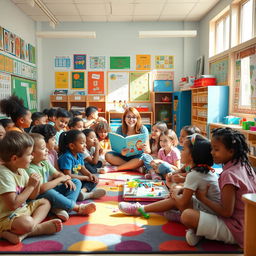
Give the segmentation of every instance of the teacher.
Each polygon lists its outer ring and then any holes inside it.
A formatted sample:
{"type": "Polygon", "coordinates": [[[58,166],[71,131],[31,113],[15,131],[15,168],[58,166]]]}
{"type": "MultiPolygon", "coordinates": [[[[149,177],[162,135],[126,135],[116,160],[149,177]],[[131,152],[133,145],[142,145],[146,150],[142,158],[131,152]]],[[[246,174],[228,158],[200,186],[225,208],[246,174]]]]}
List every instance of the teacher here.
{"type": "MultiPolygon", "coordinates": [[[[147,128],[141,123],[141,117],[137,109],[133,107],[128,107],[125,111],[122,118],[122,125],[116,129],[116,133],[124,137],[137,134],[141,134],[143,133],[147,135],[147,140],[143,147],[144,152],[150,151],[149,147],[148,132],[147,128]]],[[[122,150],[121,154],[113,151],[106,153],[105,157],[106,161],[112,165],[111,167],[107,166],[104,168],[105,172],[112,171],[119,171],[126,170],[137,169],[143,165],[143,161],[141,159],[142,154],[130,156],[126,156],[129,150],[127,148],[122,150]]]]}

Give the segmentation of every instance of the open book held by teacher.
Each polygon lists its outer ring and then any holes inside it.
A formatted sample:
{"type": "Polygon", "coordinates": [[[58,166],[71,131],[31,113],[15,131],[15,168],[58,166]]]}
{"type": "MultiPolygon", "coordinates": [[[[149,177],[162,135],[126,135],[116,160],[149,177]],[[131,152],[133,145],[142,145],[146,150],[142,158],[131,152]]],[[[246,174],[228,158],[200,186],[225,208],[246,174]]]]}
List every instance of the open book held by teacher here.
{"type": "Polygon", "coordinates": [[[131,156],[141,154],[143,153],[143,149],[142,148],[143,144],[145,144],[147,139],[147,135],[145,134],[137,134],[125,137],[124,137],[121,135],[114,133],[109,133],[108,135],[109,137],[112,150],[117,152],[121,154],[121,151],[126,148],[130,149],[129,150],[129,152],[125,155],[127,156],[131,156]]]}

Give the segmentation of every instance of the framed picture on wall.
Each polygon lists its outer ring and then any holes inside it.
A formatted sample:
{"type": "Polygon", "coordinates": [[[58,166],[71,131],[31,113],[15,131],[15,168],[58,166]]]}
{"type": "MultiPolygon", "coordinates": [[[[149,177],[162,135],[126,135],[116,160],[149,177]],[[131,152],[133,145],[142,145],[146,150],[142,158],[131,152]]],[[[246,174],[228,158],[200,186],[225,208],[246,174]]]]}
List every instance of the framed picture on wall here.
{"type": "Polygon", "coordinates": [[[203,75],[204,71],[204,57],[202,56],[198,58],[196,62],[196,72],[195,76],[197,80],[199,78],[203,75]]]}
{"type": "Polygon", "coordinates": [[[85,72],[81,71],[80,72],[78,71],[76,71],[71,72],[71,89],[85,89],[85,72]]]}
{"type": "Polygon", "coordinates": [[[0,50],[3,50],[4,49],[3,45],[4,47],[3,34],[3,29],[0,25],[0,50]]]}
{"type": "Polygon", "coordinates": [[[73,66],[75,70],[85,70],[86,68],[86,54],[74,54],[73,57],[73,66]]]}

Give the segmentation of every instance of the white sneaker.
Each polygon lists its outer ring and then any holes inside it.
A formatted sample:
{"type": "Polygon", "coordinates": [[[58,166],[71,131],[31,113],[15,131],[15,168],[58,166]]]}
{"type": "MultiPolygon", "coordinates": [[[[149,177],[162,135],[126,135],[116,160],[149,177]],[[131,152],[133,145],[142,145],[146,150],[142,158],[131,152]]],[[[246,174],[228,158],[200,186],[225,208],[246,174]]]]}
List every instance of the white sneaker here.
{"type": "Polygon", "coordinates": [[[60,219],[64,222],[68,220],[69,218],[69,214],[65,210],[57,208],[53,208],[55,209],[52,209],[52,213],[53,213],[60,219]]]}
{"type": "Polygon", "coordinates": [[[194,231],[195,230],[189,229],[186,232],[186,239],[187,243],[191,246],[195,246],[202,238],[201,236],[197,236],[194,231]]]}

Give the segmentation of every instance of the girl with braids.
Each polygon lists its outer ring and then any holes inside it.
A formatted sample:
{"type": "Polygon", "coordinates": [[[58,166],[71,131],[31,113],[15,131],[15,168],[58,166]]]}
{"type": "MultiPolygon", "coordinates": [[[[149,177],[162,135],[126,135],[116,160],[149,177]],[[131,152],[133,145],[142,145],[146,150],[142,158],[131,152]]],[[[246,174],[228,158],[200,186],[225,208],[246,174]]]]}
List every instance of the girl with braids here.
{"type": "Polygon", "coordinates": [[[242,201],[242,195],[248,193],[256,193],[256,176],[249,162],[247,154],[250,152],[244,135],[237,131],[230,128],[217,128],[212,131],[212,155],[215,163],[223,164],[223,171],[220,175],[219,180],[219,186],[221,191],[220,202],[212,201],[207,195],[207,191],[212,187],[210,186],[204,191],[197,191],[196,195],[199,200],[213,211],[216,215],[209,214],[204,212],[193,209],[188,209],[183,212],[181,216],[182,223],[189,228],[186,234],[186,239],[189,245],[194,246],[203,237],[213,240],[223,241],[227,243],[238,244],[243,248],[244,218],[244,204],[242,201]]]}
{"type": "Polygon", "coordinates": [[[14,130],[22,132],[24,132],[24,128],[29,128],[31,124],[32,120],[31,117],[31,113],[28,109],[24,107],[24,103],[22,99],[20,99],[15,95],[11,95],[8,99],[4,99],[0,101],[0,111],[5,114],[9,117],[11,117],[12,121],[14,122],[15,126],[9,129],[9,131],[14,130]]]}
{"type": "Polygon", "coordinates": [[[183,190],[174,189],[170,192],[170,196],[163,200],[146,205],[142,205],[138,203],[133,204],[124,202],[119,203],[119,210],[128,215],[141,215],[141,212],[163,212],[166,218],[172,221],[179,221],[180,212],[172,210],[177,209],[181,212],[188,208],[196,209],[201,211],[213,213],[213,211],[192,196],[199,189],[205,190],[208,184],[212,184],[207,194],[208,198],[215,202],[218,202],[220,194],[217,175],[211,171],[214,170],[209,166],[213,165],[213,159],[211,153],[211,145],[208,139],[198,134],[191,135],[193,136],[188,136],[184,143],[184,147],[181,153],[181,162],[184,164],[189,165],[191,169],[186,178],[183,190]]]}
{"type": "Polygon", "coordinates": [[[96,186],[99,180],[97,176],[91,173],[85,168],[84,163],[84,156],[83,152],[85,151],[86,147],[86,138],[83,132],[78,130],[69,130],[71,131],[61,133],[59,146],[59,150],[60,156],[58,160],[59,169],[66,175],[69,175],[73,179],[79,179],[82,183],[82,188],[80,193],[78,197],[78,201],[83,201],[86,199],[97,199],[104,196],[107,192],[103,189],[97,189],[93,190],[96,186]]]}

